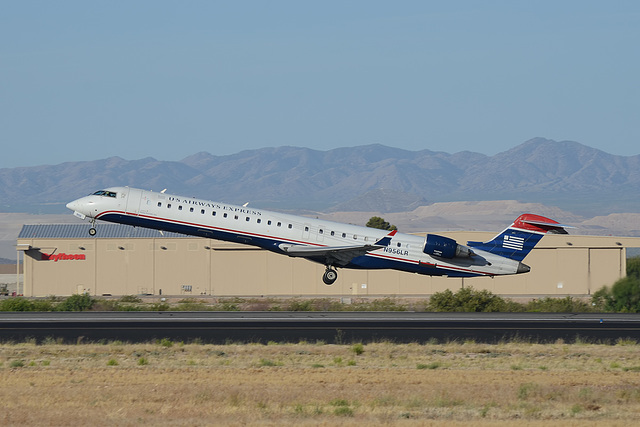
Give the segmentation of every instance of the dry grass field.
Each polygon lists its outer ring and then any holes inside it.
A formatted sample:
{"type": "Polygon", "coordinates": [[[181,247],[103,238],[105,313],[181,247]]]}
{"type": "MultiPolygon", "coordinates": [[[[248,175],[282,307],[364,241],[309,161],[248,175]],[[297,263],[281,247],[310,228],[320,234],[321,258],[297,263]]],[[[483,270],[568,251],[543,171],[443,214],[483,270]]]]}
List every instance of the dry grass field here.
{"type": "Polygon", "coordinates": [[[492,345],[475,343],[419,344],[380,343],[347,345],[330,345],[319,343],[240,345],[181,344],[165,340],[148,344],[127,344],[119,343],[66,345],[25,343],[0,345],[0,425],[335,425],[478,425],[501,426],[512,425],[627,426],[640,422],[640,345],[623,341],[615,345],[585,344],[547,344],[509,343],[492,345]]]}

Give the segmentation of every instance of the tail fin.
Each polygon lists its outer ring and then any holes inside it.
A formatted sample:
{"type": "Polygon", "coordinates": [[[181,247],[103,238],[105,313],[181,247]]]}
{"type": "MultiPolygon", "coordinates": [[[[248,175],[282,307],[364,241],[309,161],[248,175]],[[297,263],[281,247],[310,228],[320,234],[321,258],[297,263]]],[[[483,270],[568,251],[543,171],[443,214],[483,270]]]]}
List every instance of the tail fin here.
{"type": "Polygon", "coordinates": [[[488,242],[468,242],[467,246],[519,261],[524,259],[540,240],[545,233],[568,234],[565,228],[567,226],[542,216],[531,214],[523,214],[516,219],[513,224],[488,242]]]}

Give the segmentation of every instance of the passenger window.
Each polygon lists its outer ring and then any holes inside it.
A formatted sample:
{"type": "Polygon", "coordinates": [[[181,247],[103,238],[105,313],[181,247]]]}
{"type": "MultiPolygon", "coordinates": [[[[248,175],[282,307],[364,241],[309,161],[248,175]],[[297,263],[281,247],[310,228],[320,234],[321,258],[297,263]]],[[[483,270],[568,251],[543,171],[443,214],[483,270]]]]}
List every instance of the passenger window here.
{"type": "Polygon", "coordinates": [[[257,220],[258,225],[259,224],[261,223],[261,219],[259,217],[257,220]]]}
{"type": "Polygon", "coordinates": [[[161,207],[162,205],[161,201],[160,203],[159,201],[157,204],[158,207],[161,207]]]}
{"type": "Polygon", "coordinates": [[[304,231],[307,232],[309,231],[309,227],[305,226],[305,227],[304,231]]]}
{"type": "Polygon", "coordinates": [[[333,236],[335,235],[335,232],[333,231],[331,231],[330,235],[333,236]]]}
{"type": "Polygon", "coordinates": [[[271,225],[272,223],[272,221],[270,220],[268,220],[267,225],[271,225]]]}
{"type": "Polygon", "coordinates": [[[212,216],[216,216],[216,211],[212,211],[212,216]]]}
{"type": "Polygon", "coordinates": [[[223,215],[224,218],[227,218],[228,216],[227,212],[226,214],[225,212],[223,215]]]}
{"type": "Polygon", "coordinates": [[[292,229],[292,224],[288,224],[288,228],[291,229],[292,229]]]}
{"type": "Polygon", "coordinates": [[[192,206],[190,209],[190,212],[194,212],[194,208],[192,206]]]}
{"type": "Polygon", "coordinates": [[[167,205],[167,208],[171,208],[171,204],[169,202],[167,205]]]}
{"type": "Polygon", "coordinates": [[[249,222],[250,221],[250,217],[246,217],[246,221],[249,222]]]}
{"type": "Polygon", "coordinates": [[[238,220],[238,215],[235,215],[234,218],[236,220],[238,220]]]}
{"type": "Polygon", "coordinates": [[[320,229],[319,232],[319,234],[323,234],[323,229],[320,229]]]}
{"type": "Polygon", "coordinates": [[[345,238],[346,238],[346,233],[342,233],[342,237],[345,238]]]}
{"type": "Polygon", "coordinates": [[[183,207],[181,206],[183,205],[179,205],[178,208],[179,211],[181,211],[183,207]]]}
{"type": "Polygon", "coordinates": [[[205,214],[205,210],[203,209],[201,209],[201,214],[205,214]]]}
{"type": "Polygon", "coordinates": [[[357,240],[357,235],[353,235],[353,239],[356,240],[357,240]]]}
{"type": "Polygon", "coordinates": [[[281,222],[278,222],[277,225],[279,228],[281,226],[281,222]]]}
{"type": "Polygon", "coordinates": [[[401,243],[399,241],[397,244],[397,247],[401,247],[401,243]]]}

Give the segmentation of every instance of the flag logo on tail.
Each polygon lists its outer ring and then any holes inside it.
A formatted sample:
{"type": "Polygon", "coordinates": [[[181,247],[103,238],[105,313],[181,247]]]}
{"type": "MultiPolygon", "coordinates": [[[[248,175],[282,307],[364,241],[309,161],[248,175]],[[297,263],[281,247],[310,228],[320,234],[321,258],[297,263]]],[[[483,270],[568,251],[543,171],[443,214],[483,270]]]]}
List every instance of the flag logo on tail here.
{"type": "Polygon", "coordinates": [[[524,243],[525,238],[509,235],[505,235],[503,239],[503,247],[509,249],[518,250],[518,251],[523,249],[524,243]]]}

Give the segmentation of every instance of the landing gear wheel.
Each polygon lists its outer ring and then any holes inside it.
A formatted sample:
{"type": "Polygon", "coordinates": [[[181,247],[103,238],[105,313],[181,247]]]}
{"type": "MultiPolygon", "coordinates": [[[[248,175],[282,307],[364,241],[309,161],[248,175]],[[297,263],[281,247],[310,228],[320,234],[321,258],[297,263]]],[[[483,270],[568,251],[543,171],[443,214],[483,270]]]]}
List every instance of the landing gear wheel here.
{"type": "Polygon", "coordinates": [[[95,236],[97,231],[96,230],[95,226],[96,222],[96,220],[95,218],[91,218],[90,224],[91,222],[91,227],[89,230],[89,235],[91,236],[95,236]]]}
{"type": "Polygon", "coordinates": [[[324,283],[327,285],[331,285],[336,281],[338,276],[337,271],[331,268],[327,268],[322,278],[324,283]]]}

